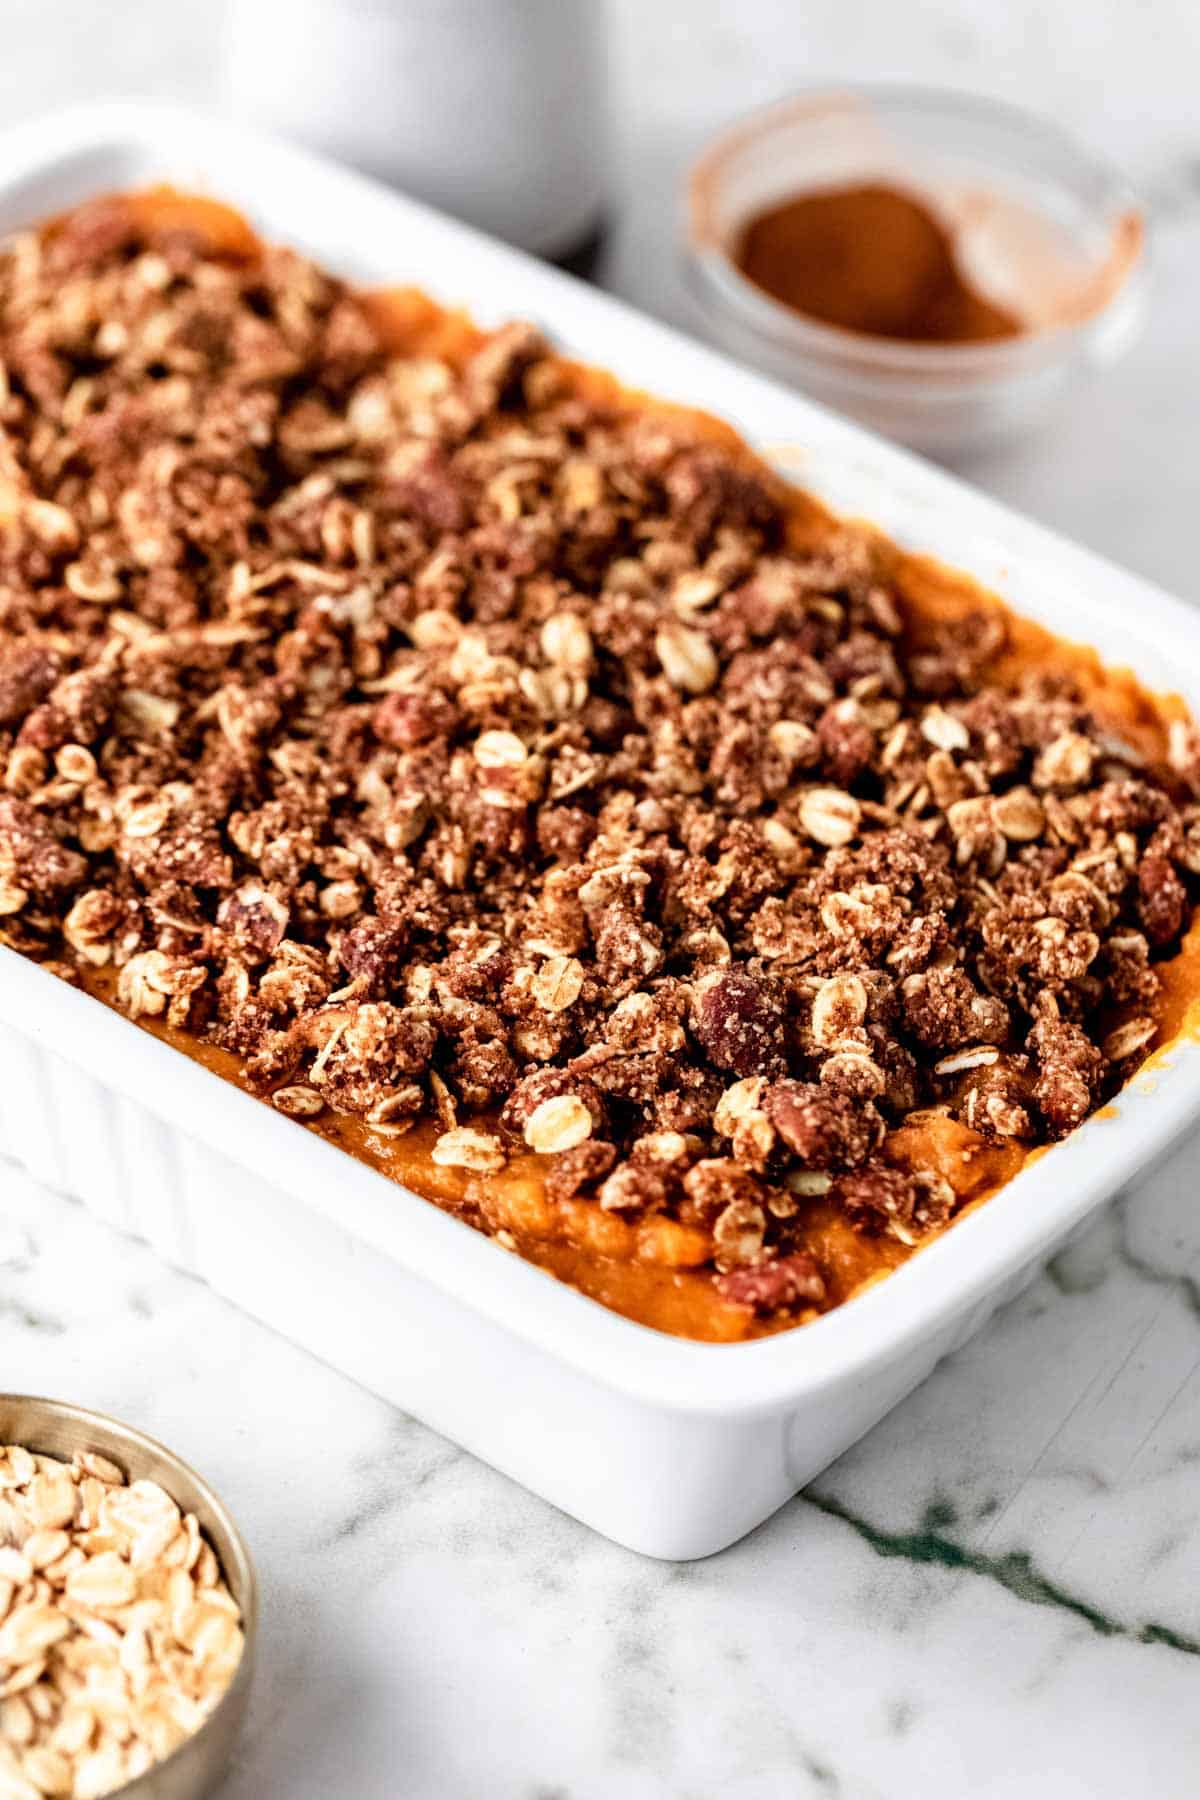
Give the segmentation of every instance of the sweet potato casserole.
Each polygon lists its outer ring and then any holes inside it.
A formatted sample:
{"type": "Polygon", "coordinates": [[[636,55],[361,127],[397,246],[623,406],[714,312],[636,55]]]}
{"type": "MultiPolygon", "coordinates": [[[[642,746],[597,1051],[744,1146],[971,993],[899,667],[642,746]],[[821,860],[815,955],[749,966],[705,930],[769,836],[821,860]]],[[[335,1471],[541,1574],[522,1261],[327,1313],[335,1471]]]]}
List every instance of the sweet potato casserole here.
{"type": "Polygon", "coordinates": [[[812,1318],[887,1269],[1102,1105],[1176,1023],[1197,982],[1189,928],[1200,860],[1200,740],[1185,715],[956,578],[828,515],[775,479],[726,427],[642,397],[561,358],[526,324],[484,334],[415,294],[360,295],[216,205],[164,193],[96,202],[0,250],[0,910],[3,938],[306,1124],[614,1308],[686,1336],[738,1339],[812,1318]]]}

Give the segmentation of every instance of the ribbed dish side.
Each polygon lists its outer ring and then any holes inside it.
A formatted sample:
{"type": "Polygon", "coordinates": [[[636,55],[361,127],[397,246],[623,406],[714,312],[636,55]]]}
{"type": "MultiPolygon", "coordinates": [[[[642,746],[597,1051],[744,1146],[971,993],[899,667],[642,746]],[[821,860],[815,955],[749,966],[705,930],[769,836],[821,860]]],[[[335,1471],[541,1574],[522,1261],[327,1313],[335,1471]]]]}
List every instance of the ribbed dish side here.
{"type": "MultiPolygon", "coordinates": [[[[142,1107],[80,1071],[15,1028],[0,1023],[0,1064],[8,1077],[0,1087],[0,1154],[19,1162],[40,1182],[79,1199],[108,1223],[141,1238],[176,1266],[210,1280],[220,1289],[230,1292],[225,1267],[213,1268],[212,1246],[203,1227],[215,1196],[245,1182],[244,1173],[216,1153],[159,1121],[142,1107]]],[[[1008,1303],[1039,1274],[1047,1258],[1039,1256],[966,1313],[930,1362],[931,1367],[972,1338],[998,1308],[1008,1303]]]]}
{"type": "Polygon", "coordinates": [[[75,1067],[12,1026],[0,1025],[0,1062],[6,1077],[0,1088],[0,1153],[20,1163],[40,1182],[79,1199],[106,1222],[147,1240],[161,1255],[187,1270],[195,1267],[185,1167],[190,1155],[205,1156],[140,1106],[75,1067]]]}
{"type": "Polygon", "coordinates": [[[0,1150],[48,1185],[78,1198],[110,1225],[144,1238],[164,1259],[208,1281],[235,1304],[585,1521],[642,1553],[674,1559],[705,1555],[740,1536],[815,1476],[968,1339],[1044,1266],[1043,1253],[900,1358],[860,1380],[753,1418],[690,1422],[584,1383],[462,1306],[453,1308],[405,1270],[213,1149],[155,1117],[13,1027],[0,1024],[0,1150]],[[546,1445],[570,1440],[569,1479],[546,1445]],[[662,1503],[668,1482],[675,1483],[672,1503],[662,1503]]]}

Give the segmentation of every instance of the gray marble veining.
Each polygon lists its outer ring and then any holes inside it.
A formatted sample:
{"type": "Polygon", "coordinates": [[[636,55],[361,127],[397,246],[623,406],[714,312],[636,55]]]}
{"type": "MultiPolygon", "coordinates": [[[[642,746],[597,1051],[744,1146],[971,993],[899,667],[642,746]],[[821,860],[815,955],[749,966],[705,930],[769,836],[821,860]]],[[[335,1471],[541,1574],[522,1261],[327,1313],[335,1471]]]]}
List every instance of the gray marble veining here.
{"type": "Polygon", "coordinates": [[[1200,1752],[1197,1484],[1200,1480],[1200,1329],[1193,1279],[1200,1262],[1195,1149],[1182,1152],[1105,1216],[1031,1289],[802,1496],[740,1546],[703,1564],[655,1565],[606,1544],[103,1228],[75,1206],[4,1168],[0,1338],[6,1383],[68,1394],[137,1419],[197,1461],[238,1509],[260,1563],[266,1595],[263,1674],[229,1796],[393,1795],[441,1796],[907,1794],[920,1773],[934,1793],[1127,1795],[1153,1776],[1159,1793],[1187,1795],[1200,1752]]]}

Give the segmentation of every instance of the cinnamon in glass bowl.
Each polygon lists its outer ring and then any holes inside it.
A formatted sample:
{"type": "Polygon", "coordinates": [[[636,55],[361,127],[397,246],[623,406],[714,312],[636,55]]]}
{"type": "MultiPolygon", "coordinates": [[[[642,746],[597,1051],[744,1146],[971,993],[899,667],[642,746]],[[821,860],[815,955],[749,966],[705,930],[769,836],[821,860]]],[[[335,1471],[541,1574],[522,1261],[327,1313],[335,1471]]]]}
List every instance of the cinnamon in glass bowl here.
{"type": "Polygon", "coordinates": [[[948,229],[919,197],[881,183],[865,183],[800,193],[753,215],[734,250],[737,267],[759,288],[793,310],[842,329],[899,340],[941,344],[981,342],[1016,336],[1024,327],[1014,312],[992,300],[961,266],[957,247],[948,229]]]}
{"type": "Polygon", "coordinates": [[[688,186],[687,265],[704,326],[725,348],[887,435],[936,454],[952,455],[1044,422],[1093,370],[1113,360],[1132,341],[1143,315],[1147,278],[1144,221],[1122,178],[1052,125],[998,103],[921,89],[864,87],[803,94],[763,110],[716,138],[693,165],[688,186]]]}

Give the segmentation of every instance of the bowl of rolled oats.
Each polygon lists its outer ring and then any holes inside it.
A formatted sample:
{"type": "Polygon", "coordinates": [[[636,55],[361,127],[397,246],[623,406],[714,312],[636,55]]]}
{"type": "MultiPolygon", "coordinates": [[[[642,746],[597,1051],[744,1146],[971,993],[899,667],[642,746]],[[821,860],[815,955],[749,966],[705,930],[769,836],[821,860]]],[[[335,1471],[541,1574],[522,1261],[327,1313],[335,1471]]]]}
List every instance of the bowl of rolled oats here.
{"type": "Polygon", "coordinates": [[[249,1691],[257,1612],[256,1579],[247,1548],[222,1502],[188,1465],[145,1434],[96,1412],[42,1398],[0,1394],[0,1794],[7,1800],[96,1800],[114,1793],[143,1800],[191,1800],[212,1790],[224,1769],[244,1713],[249,1691]]]}

